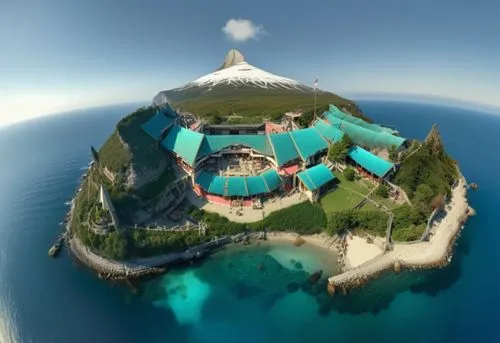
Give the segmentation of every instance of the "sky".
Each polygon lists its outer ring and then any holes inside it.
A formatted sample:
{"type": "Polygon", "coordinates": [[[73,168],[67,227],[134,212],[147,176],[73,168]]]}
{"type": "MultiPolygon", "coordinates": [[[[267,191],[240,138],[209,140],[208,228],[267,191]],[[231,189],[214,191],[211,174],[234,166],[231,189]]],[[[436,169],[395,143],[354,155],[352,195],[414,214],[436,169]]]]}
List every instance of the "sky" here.
{"type": "Polygon", "coordinates": [[[319,77],[319,88],[356,99],[396,93],[410,95],[419,94],[493,107],[500,106],[500,0],[421,0],[417,1],[395,0],[287,0],[265,1],[187,0],[169,1],[163,0],[121,1],[99,0],[72,1],[62,0],[0,0],[0,125],[47,114],[81,108],[127,102],[150,101],[157,92],[176,87],[211,72],[222,64],[225,55],[231,47],[240,50],[251,64],[276,74],[294,79],[310,85],[319,77]]]}

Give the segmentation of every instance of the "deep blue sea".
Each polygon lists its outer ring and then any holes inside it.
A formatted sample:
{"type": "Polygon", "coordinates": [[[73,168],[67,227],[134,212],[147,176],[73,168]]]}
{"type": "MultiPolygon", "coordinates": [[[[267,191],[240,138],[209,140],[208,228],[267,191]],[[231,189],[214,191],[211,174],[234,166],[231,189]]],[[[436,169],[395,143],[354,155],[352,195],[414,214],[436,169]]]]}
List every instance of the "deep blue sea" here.
{"type": "Polygon", "coordinates": [[[331,301],[321,289],[303,285],[309,272],[321,266],[323,255],[317,251],[294,250],[289,246],[270,246],[230,249],[217,254],[200,265],[172,272],[141,285],[142,295],[136,296],[126,287],[102,281],[86,269],[75,264],[65,251],[55,260],[47,257],[47,250],[61,230],[59,225],[68,209],[66,203],[78,187],[79,179],[90,158],[90,145],[100,146],[112,131],[117,120],[139,106],[134,104],[85,110],[31,121],[0,129],[0,342],[52,342],[57,343],[98,342],[240,342],[397,342],[500,342],[500,225],[500,182],[500,116],[442,106],[395,102],[360,101],[360,105],[366,114],[377,122],[396,126],[404,137],[424,138],[433,123],[438,124],[448,151],[459,163],[467,179],[479,183],[480,191],[469,195],[471,204],[479,213],[469,221],[460,239],[451,266],[441,270],[386,275],[347,297],[337,296],[331,301]]]}

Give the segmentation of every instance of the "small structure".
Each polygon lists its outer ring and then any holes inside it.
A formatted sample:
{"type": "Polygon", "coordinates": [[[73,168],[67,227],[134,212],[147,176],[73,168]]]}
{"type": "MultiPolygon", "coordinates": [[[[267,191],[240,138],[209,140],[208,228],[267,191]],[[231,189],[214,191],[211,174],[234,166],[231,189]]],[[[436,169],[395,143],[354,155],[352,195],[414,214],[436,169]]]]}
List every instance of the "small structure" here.
{"type": "MultiPolygon", "coordinates": [[[[109,194],[105,188],[101,185],[98,197],[98,202],[102,207],[104,210],[108,211],[111,217],[112,226],[114,226],[116,230],[117,229],[119,228],[119,221],[114,207],[111,201],[109,194]]],[[[109,231],[102,227],[103,230],[97,230],[100,231],[105,231],[103,232],[109,231]]],[[[93,227],[97,228],[97,226],[93,224],[93,227]]]]}
{"type": "Polygon", "coordinates": [[[388,176],[388,175],[395,170],[394,164],[383,159],[358,146],[354,146],[349,150],[348,155],[349,159],[356,165],[358,172],[367,177],[375,181],[379,182],[388,176]]]}
{"type": "Polygon", "coordinates": [[[305,170],[297,174],[297,176],[301,182],[299,188],[307,195],[311,202],[316,202],[322,195],[326,193],[334,187],[334,181],[336,177],[330,169],[324,164],[320,162],[320,164],[305,170]]]}

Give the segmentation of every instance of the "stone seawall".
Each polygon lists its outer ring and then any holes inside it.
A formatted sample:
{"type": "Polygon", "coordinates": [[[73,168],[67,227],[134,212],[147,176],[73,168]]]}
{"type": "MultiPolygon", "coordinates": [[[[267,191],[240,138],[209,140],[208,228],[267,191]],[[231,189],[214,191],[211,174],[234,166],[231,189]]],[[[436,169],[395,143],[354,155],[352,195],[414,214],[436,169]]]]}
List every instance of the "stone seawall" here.
{"type": "Polygon", "coordinates": [[[409,245],[405,244],[395,244],[393,250],[385,253],[357,267],[335,276],[329,278],[328,291],[333,294],[340,289],[344,295],[351,288],[359,287],[368,281],[380,274],[391,269],[398,273],[402,268],[415,269],[440,267],[446,265],[450,262],[454,243],[468,217],[474,212],[468,205],[466,195],[466,181],[462,176],[457,185],[453,188],[451,201],[446,207],[446,213],[443,219],[439,223],[429,241],[409,245]]]}

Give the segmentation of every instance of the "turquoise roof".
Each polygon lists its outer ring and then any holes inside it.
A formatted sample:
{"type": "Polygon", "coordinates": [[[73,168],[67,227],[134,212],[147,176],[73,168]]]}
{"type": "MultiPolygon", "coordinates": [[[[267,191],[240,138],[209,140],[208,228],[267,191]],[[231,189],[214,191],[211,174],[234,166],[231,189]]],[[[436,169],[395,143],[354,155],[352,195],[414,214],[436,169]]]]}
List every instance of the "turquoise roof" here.
{"type": "Polygon", "coordinates": [[[228,195],[237,196],[248,196],[248,192],[245,177],[239,176],[233,176],[231,177],[227,177],[228,191],[228,195]]]}
{"type": "Polygon", "coordinates": [[[246,177],[246,182],[248,193],[251,196],[270,192],[270,191],[263,177],[261,176],[248,176],[250,177],[246,177]]]}
{"type": "Polygon", "coordinates": [[[209,193],[216,194],[224,196],[229,194],[226,190],[227,182],[227,178],[214,175],[209,187],[207,190],[209,193]]]}
{"type": "Polygon", "coordinates": [[[292,160],[299,158],[299,154],[295,147],[295,145],[288,131],[283,133],[269,134],[269,140],[271,144],[277,164],[281,166],[292,160]]]}
{"type": "Polygon", "coordinates": [[[348,156],[358,164],[362,166],[363,168],[380,177],[384,177],[395,165],[381,158],[358,146],[355,146],[350,149],[348,156]]]}
{"type": "Polygon", "coordinates": [[[175,125],[169,131],[165,139],[161,143],[166,149],[175,153],[184,159],[189,165],[193,166],[196,159],[197,154],[201,144],[203,140],[204,135],[194,131],[175,125]]]}
{"type": "Polygon", "coordinates": [[[338,127],[341,130],[348,134],[353,143],[364,146],[373,147],[390,148],[393,146],[398,148],[406,142],[406,139],[398,136],[395,136],[385,132],[377,132],[343,120],[337,117],[333,114],[329,112],[325,112],[324,115],[325,119],[331,124],[338,127]]]}
{"type": "Polygon", "coordinates": [[[196,178],[196,183],[209,193],[224,196],[240,196],[244,197],[267,193],[271,192],[281,185],[281,179],[276,170],[271,169],[257,176],[250,176],[246,177],[240,176],[223,177],[215,175],[205,171],[199,173],[196,178]]]}
{"type": "Polygon", "coordinates": [[[172,124],[175,118],[168,117],[158,111],[153,117],[143,124],[141,126],[146,133],[156,140],[160,139],[161,136],[164,130],[172,124]]]}
{"type": "Polygon", "coordinates": [[[346,121],[373,131],[379,132],[383,132],[393,134],[394,130],[380,126],[381,125],[369,123],[360,118],[344,112],[340,110],[334,105],[329,105],[329,112],[339,119],[346,121]]]}
{"type": "Polygon", "coordinates": [[[202,143],[198,156],[198,157],[202,157],[217,152],[233,145],[242,145],[253,149],[265,155],[273,155],[272,149],[268,139],[267,135],[206,135],[202,143]]]}
{"type": "Polygon", "coordinates": [[[313,127],[310,128],[302,129],[289,132],[295,144],[295,146],[300,155],[301,159],[305,161],[310,157],[314,155],[320,151],[324,150],[328,148],[328,144],[321,136],[318,131],[313,127]]]}
{"type": "Polygon", "coordinates": [[[277,172],[277,171],[273,169],[269,169],[269,170],[261,174],[261,175],[264,179],[270,191],[272,191],[276,189],[280,186],[282,182],[281,178],[277,172]]]}
{"type": "Polygon", "coordinates": [[[317,129],[321,136],[330,142],[336,142],[341,140],[344,134],[344,132],[324,120],[320,119],[319,119],[315,121],[314,126],[317,129]]]}
{"type": "Polygon", "coordinates": [[[336,178],[330,169],[325,165],[321,163],[315,166],[298,173],[297,176],[307,188],[311,191],[318,189],[325,184],[332,180],[336,178]]]}

